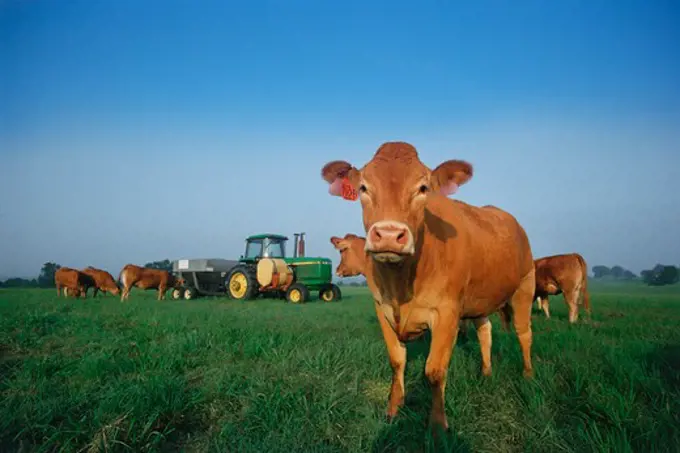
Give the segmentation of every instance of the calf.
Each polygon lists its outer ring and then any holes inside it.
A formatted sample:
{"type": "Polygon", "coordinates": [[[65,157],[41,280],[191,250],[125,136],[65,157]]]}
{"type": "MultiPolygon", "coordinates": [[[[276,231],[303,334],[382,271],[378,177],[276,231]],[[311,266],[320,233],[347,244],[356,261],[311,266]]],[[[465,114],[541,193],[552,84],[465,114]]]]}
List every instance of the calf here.
{"type": "Polygon", "coordinates": [[[102,291],[104,293],[111,293],[112,295],[116,295],[120,294],[120,289],[117,284],[112,275],[106,271],[89,266],[81,271],[94,279],[95,283],[93,297],[96,297],[98,291],[102,291]]]}
{"type": "Polygon", "coordinates": [[[128,300],[130,291],[133,286],[146,290],[151,289],[158,289],[158,300],[165,299],[165,292],[170,288],[179,288],[186,282],[181,278],[177,278],[167,271],[163,270],[140,267],[132,264],[128,264],[120,271],[119,279],[122,283],[123,289],[121,297],[121,301],[128,300]]]}
{"type": "Polygon", "coordinates": [[[570,253],[545,257],[535,260],[536,284],[534,299],[538,301],[539,308],[542,308],[547,318],[550,318],[549,305],[549,296],[563,294],[569,309],[569,323],[575,323],[578,318],[578,307],[582,298],[584,307],[589,317],[591,313],[590,298],[587,286],[588,280],[586,262],[579,253],[570,253]]]}
{"type": "Polygon", "coordinates": [[[63,288],[63,296],[67,297],[69,292],[76,296],[81,296],[86,299],[87,290],[89,287],[96,286],[94,279],[90,276],[75,269],[64,267],[60,267],[55,273],[55,284],[57,291],[57,295],[60,296],[63,288]]]}
{"type": "MultiPolygon", "coordinates": [[[[431,330],[432,342],[424,371],[430,383],[433,399],[429,422],[432,427],[449,428],[445,411],[445,389],[448,369],[461,319],[482,319],[501,309],[512,320],[522,351],[525,377],[534,375],[531,360],[531,308],[535,286],[535,275],[531,248],[525,231],[512,215],[494,206],[476,207],[446,197],[472,177],[472,166],[462,160],[449,160],[431,170],[421,162],[415,148],[404,142],[390,142],[382,145],[368,163],[359,170],[346,161],[333,161],[324,166],[321,173],[330,186],[331,195],[360,200],[366,237],[365,249],[370,258],[366,268],[380,323],[393,371],[392,384],[387,411],[389,417],[395,416],[404,400],[404,374],[407,350],[402,342],[418,337],[427,329],[431,330]]],[[[485,319],[477,332],[485,342],[491,342],[491,323],[485,319]]]]}

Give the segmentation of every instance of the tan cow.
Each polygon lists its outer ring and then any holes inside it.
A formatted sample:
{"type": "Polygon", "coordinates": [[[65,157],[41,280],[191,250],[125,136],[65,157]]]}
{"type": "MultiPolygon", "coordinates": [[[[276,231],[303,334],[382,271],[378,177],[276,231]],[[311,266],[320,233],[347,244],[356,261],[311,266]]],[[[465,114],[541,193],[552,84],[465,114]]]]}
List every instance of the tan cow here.
{"type": "MultiPolygon", "coordinates": [[[[366,271],[371,259],[365,249],[366,238],[349,233],[342,238],[334,236],[330,239],[332,245],[339,251],[341,258],[340,262],[336,269],[336,275],[341,278],[362,275],[368,279],[366,271]]],[[[491,374],[491,343],[490,339],[479,335],[480,330],[484,331],[487,317],[471,319],[474,324],[477,332],[483,358],[486,358],[487,362],[482,361],[482,374],[487,376],[491,374]]],[[[467,335],[467,325],[471,320],[463,318],[459,324],[459,332],[463,335],[467,335]]],[[[499,310],[498,314],[505,329],[508,330],[508,320],[505,316],[503,311],[499,310]]]]}
{"type": "Polygon", "coordinates": [[[120,294],[120,289],[112,275],[106,271],[89,266],[80,271],[92,277],[95,282],[93,297],[97,296],[98,291],[102,291],[104,293],[111,293],[112,295],[116,295],[120,294]]]}
{"type": "Polygon", "coordinates": [[[547,318],[550,318],[549,305],[549,296],[554,296],[562,293],[569,309],[569,323],[575,323],[578,318],[578,306],[581,302],[582,297],[584,307],[589,317],[591,313],[590,298],[587,287],[588,280],[586,262],[579,253],[570,253],[545,257],[535,260],[536,280],[536,286],[534,298],[538,302],[539,308],[542,308],[547,318]]]}
{"type": "MultiPolygon", "coordinates": [[[[392,384],[387,411],[389,417],[395,417],[404,400],[405,341],[418,337],[428,328],[433,338],[424,370],[432,389],[431,427],[449,428],[445,411],[445,389],[448,369],[461,319],[478,319],[480,343],[491,343],[491,324],[487,317],[501,308],[513,322],[522,351],[525,377],[534,375],[531,360],[531,308],[535,286],[534,266],[530,245],[525,231],[512,215],[493,206],[476,207],[446,197],[472,177],[472,166],[462,160],[448,160],[432,171],[421,162],[414,147],[401,141],[382,144],[369,163],[359,170],[346,161],[331,161],[322,168],[322,176],[330,185],[330,194],[352,199],[354,189],[359,194],[366,237],[365,249],[372,258],[366,268],[370,287],[393,371],[392,384]]],[[[483,357],[484,368],[490,373],[490,357],[483,357]]],[[[482,351],[491,349],[483,346],[482,351]]]]}
{"type": "Polygon", "coordinates": [[[87,290],[89,287],[96,286],[94,279],[90,276],[79,271],[78,270],[66,267],[60,267],[55,273],[55,284],[58,296],[60,296],[63,288],[64,297],[68,297],[70,291],[72,296],[86,298],[87,290]]]}
{"type": "Polygon", "coordinates": [[[146,290],[151,289],[158,289],[158,300],[165,299],[165,292],[170,288],[179,288],[185,283],[183,278],[177,278],[169,272],[164,270],[141,267],[132,264],[128,264],[120,271],[119,279],[122,283],[123,289],[121,297],[121,301],[128,300],[130,291],[133,286],[146,290]]]}

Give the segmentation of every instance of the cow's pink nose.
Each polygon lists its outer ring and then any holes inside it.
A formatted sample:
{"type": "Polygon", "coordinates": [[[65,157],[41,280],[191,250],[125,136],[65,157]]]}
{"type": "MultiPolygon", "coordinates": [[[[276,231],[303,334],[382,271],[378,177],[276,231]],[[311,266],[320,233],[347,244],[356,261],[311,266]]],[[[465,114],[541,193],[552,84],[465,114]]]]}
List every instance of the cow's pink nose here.
{"type": "Polygon", "coordinates": [[[391,226],[374,226],[370,232],[370,240],[375,250],[398,250],[405,246],[408,242],[408,230],[404,227],[389,225],[391,226]]]}

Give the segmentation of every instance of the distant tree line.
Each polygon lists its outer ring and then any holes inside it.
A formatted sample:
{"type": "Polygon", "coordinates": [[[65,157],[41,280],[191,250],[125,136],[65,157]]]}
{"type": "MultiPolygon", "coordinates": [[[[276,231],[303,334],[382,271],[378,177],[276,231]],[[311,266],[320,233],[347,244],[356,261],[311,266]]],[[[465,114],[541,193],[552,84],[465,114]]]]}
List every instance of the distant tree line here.
{"type": "MultiPolygon", "coordinates": [[[[0,281],[0,288],[50,288],[55,287],[54,279],[56,271],[63,266],[53,262],[48,262],[43,264],[38,277],[33,279],[17,278],[11,278],[4,281],[0,281]]],[[[144,267],[172,271],[172,262],[166,259],[165,260],[149,262],[144,265],[144,267]]],[[[114,274],[114,278],[118,277],[114,274]]]]}
{"type": "Polygon", "coordinates": [[[145,264],[144,267],[148,268],[164,270],[171,272],[172,270],[172,261],[171,261],[167,259],[160,261],[156,261],[150,262],[145,264]]]}
{"type": "Polygon", "coordinates": [[[606,266],[602,265],[595,265],[592,269],[595,279],[603,279],[626,280],[633,280],[637,278],[637,275],[631,271],[624,268],[620,266],[616,265],[610,268],[606,266]]]}
{"type": "MultiPolygon", "coordinates": [[[[653,269],[647,270],[643,270],[640,275],[641,280],[648,285],[653,286],[662,286],[677,283],[680,279],[680,270],[677,266],[657,264],[653,269]]],[[[602,265],[597,265],[592,268],[595,279],[605,279],[629,281],[639,279],[636,274],[618,265],[610,268],[602,265]]]]}

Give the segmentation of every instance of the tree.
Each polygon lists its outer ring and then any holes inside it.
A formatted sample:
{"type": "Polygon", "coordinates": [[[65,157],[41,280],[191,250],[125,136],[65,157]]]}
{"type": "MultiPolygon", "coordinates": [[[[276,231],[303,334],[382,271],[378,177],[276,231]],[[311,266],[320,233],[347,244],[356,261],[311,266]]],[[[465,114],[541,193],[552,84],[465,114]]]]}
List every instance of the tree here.
{"type": "Polygon", "coordinates": [[[52,262],[48,262],[43,265],[37,281],[37,284],[41,287],[46,288],[55,286],[54,280],[56,271],[61,267],[60,265],[52,262]]]}
{"type": "Polygon", "coordinates": [[[597,265],[592,268],[594,276],[594,278],[602,278],[607,276],[610,275],[610,269],[606,266],[601,265],[597,265]]]}
{"type": "Polygon", "coordinates": [[[145,264],[144,267],[149,268],[164,270],[171,272],[172,270],[172,263],[170,260],[166,259],[165,260],[159,261],[155,261],[148,263],[145,264]]]}
{"type": "Polygon", "coordinates": [[[640,272],[645,283],[651,286],[662,286],[677,283],[680,279],[680,272],[678,268],[672,265],[664,265],[658,264],[651,270],[647,270],[640,272]]]}
{"type": "Polygon", "coordinates": [[[636,277],[635,273],[634,273],[629,270],[624,270],[624,272],[622,278],[624,280],[632,280],[636,278],[636,277]]]}
{"type": "Polygon", "coordinates": [[[624,274],[625,270],[621,266],[615,265],[610,270],[610,274],[613,278],[618,279],[622,278],[624,274]]]}

